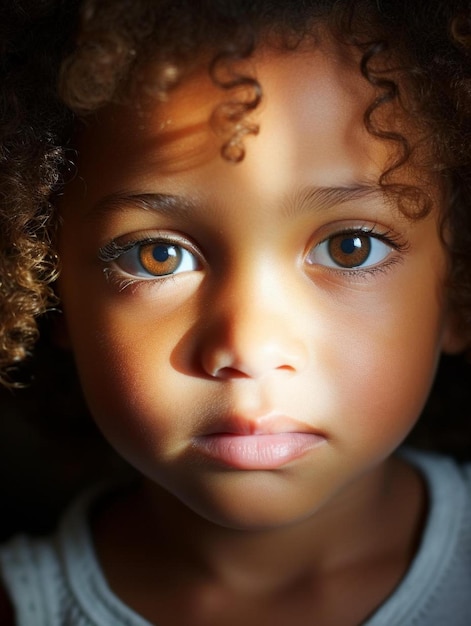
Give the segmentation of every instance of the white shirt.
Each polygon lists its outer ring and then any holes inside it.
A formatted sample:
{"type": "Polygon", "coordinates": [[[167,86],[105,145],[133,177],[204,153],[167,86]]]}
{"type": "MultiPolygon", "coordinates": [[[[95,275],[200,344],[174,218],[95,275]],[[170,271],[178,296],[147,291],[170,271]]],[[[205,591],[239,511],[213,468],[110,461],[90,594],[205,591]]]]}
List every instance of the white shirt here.
{"type": "MultiPolygon", "coordinates": [[[[25,536],[16,537],[0,549],[0,566],[4,582],[15,608],[18,626],[150,626],[149,622],[138,615],[121,601],[109,588],[100,567],[93,546],[86,514],[97,493],[91,493],[79,499],[66,513],[56,534],[46,539],[31,539],[25,536]]],[[[422,472],[428,486],[429,510],[419,549],[408,571],[396,589],[363,626],[471,626],[471,466],[460,467],[449,458],[409,451],[403,454],[422,472]]]]}

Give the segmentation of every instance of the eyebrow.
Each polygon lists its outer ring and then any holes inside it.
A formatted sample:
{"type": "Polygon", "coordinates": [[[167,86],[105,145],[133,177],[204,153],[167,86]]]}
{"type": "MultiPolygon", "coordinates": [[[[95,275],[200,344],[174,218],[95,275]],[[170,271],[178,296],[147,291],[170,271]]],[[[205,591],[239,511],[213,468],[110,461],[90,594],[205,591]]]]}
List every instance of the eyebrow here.
{"type": "Polygon", "coordinates": [[[118,192],[105,196],[96,202],[87,214],[87,218],[93,220],[94,218],[110,212],[125,212],[131,209],[140,209],[146,211],[154,211],[163,215],[183,217],[196,210],[199,203],[185,196],[162,193],[148,193],[118,192]]]}
{"type": "MultiPolygon", "coordinates": [[[[124,212],[137,209],[159,213],[164,216],[184,218],[198,210],[201,206],[202,202],[196,199],[181,195],[162,193],[149,193],[117,192],[103,197],[93,206],[87,214],[87,219],[93,220],[104,214],[111,212],[124,212]]],[[[285,202],[283,206],[283,216],[292,217],[306,213],[327,211],[335,206],[364,199],[370,197],[384,197],[385,192],[378,184],[359,184],[351,186],[321,187],[314,186],[303,188],[285,202]]]]}
{"type": "Polygon", "coordinates": [[[315,212],[323,212],[343,204],[371,198],[385,197],[385,190],[378,184],[356,184],[352,185],[329,187],[306,187],[302,189],[292,198],[287,202],[284,211],[287,217],[293,217],[301,214],[315,212]]]}

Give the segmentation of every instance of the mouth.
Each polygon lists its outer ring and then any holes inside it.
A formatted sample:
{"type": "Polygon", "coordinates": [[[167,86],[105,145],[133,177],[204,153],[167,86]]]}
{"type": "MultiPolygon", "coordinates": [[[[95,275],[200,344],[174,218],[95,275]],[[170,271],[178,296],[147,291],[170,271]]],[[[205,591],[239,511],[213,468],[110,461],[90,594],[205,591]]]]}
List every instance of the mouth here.
{"type": "Polygon", "coordinates": [[[253,420],[233,419],[216,431],[195,438],[193,442],[193,448],[211,460],[223,466],[241,470],[272,470],[280,468],[301,457],[327,441],[325,435],[293,420],[280,416],[269,416],[253,420]]]}

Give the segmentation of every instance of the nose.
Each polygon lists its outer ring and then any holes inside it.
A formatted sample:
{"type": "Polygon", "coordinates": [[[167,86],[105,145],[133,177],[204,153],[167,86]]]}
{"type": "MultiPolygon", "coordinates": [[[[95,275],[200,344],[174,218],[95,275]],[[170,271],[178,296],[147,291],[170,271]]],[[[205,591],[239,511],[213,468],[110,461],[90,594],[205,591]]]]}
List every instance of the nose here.
{"type": "Polygon", "coordinates": [[[211,309],[201,341],[199,363],[207,375],[217,379],[248,378],[259,379],[275,372],[296,373],[304,368],[307,358],[307,350],[299,308],[287,292],[283,293],[283,289],[255,280],[250,287],[246,281],[239,282],[239,289],[227,282],[223,291],[211,299],[211,309]]]}

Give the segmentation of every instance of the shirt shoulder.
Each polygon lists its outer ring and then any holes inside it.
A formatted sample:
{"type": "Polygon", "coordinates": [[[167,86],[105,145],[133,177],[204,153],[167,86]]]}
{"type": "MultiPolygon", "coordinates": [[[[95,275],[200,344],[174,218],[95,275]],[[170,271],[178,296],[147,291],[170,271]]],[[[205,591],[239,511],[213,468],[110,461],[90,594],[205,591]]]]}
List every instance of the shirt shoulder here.
{"type": "Polygon", "coordinates": [[[420,472],[426,485],[428,502],[428,513],[417,552],[406,574],[392,595],[365,624],[365,626],[401,625],[422,626],[469,626],[471,622],[471,464],[460,465],[448,457],[405,449],[400,454],[420,472]]]}
{"type": "Polygon", "coordinates": [[[89,520],[90,509],[97,500],[105,494],[101,486],[79,497],[66,512],[56,532],[48,537],[34,538],[22,535],[15,537],[0,548],[0,571],[7,597],[13,607],[16,626],[114,626],[151,626],[148,622],[135,613],[115,596],[108,586],[95,553],[89,520]]]}

